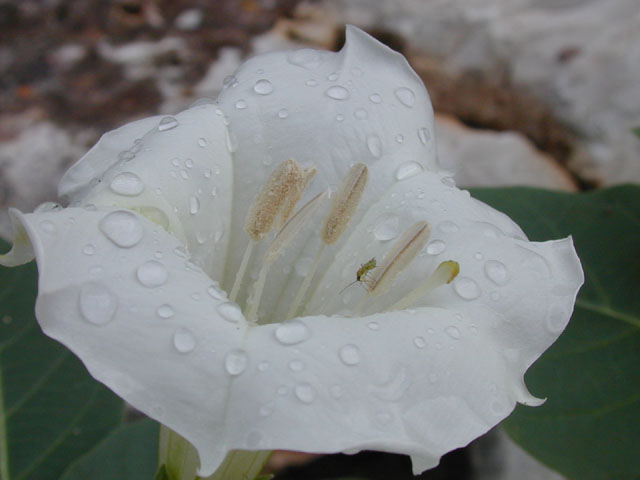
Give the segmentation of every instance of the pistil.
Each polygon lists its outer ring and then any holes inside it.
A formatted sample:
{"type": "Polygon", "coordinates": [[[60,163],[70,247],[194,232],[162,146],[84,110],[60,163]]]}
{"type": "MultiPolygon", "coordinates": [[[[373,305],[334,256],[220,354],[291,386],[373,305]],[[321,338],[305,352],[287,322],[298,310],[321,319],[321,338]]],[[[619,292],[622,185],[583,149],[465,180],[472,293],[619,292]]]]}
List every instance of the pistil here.
{"type": "Polygon", "coordinates": [[[450,284],[458,274],[460,269],[458,262],[450,260],[441,263],[433,273],[421,284],[407,295],[393,305],[389,310],[403,310],[415,304],[433,290],[445,284],[450,284]]]}

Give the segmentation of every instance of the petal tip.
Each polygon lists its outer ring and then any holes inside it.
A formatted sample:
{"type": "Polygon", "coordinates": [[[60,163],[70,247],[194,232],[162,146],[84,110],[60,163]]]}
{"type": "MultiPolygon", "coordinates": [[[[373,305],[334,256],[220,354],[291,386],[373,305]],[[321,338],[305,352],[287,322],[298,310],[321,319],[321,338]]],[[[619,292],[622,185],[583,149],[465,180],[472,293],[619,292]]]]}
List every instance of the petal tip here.
{"type": "Polygon", "coordinates": [[[34,259],[34,251],[29,236],[25,227],[24,214],[19,210],[11,207],[8,212],[10,217],[13,230],[13,244],[11,250],[5,254],[0,255],[0,265],[8,267],[13,267],[25,264],[34,259]]]}

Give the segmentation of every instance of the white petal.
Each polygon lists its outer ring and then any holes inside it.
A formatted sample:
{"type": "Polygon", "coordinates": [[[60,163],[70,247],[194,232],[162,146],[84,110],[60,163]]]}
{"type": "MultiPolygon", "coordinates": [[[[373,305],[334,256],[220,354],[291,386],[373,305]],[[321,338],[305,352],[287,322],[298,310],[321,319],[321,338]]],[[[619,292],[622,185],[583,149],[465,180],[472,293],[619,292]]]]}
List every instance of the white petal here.
{"type": "MultiPolygon", "coordinates": [[[[244,243],[248,241],[242,230],[245,215],[258,190],[276,165],[289,158],[294,158],[304,166],[314,165],[319,169],[303,202],[329,186],[338,187],[352,165],[357,162],[364,162],[370,168],[369,185],[362,200],[364,204],[372,201],[400,176],[411,175],[424,169],[437,170],[433,134],[433,111],[424,85],[403,56],[385,46],[355,27],[347,27],[345,48],[336,53],[307,49],[291,52],[278,52],[261,55],[246,61],[235,74],[236,82],[229,83],[217,100],[229,119],[235,162],[235,187],[233,237],[244,243]]],[[[239,248],[230,259],[230,265],[238,266],[243,252],[239,248]]]]}
{"type": "MultiPolygon", "coordinates": [[[[152,117],[152,126],[147,122],[136,122],[104,136],[100,141],[70,172],[75,176],[74,169],[96,164],[109,166],[92,180],[90,189],[80,190],[70,196],[72,204],[89,204],[117,206],[136,210],[164,227],[183,242],[193,256],[192,260],[212,275],[219,277],[223,272],[229,238],[232,197],[232,169],[231,156],[226,146],[227,131],[221,113],[214,105],[208,104],[191,108],[173,117],[152,117]],[[117,151],[125,151],[125,157],[118,160],[117,151]],[[143,127],[147,128],[146,133],[140,133],[143,127]]],[[[67,186],[67,175],[61,185],[67,186]]]]}
{"type": "Polygon", "coordinates": [[[26,230],[23,228],[22,213],[16,209],[10,208],[9,215],[11,220],[13,232],[13,244],[11,250],[5,254],[0,256],[0,264],[9,267],[21,265],[29,262],[34,259],[34,252],[26,230]]]}

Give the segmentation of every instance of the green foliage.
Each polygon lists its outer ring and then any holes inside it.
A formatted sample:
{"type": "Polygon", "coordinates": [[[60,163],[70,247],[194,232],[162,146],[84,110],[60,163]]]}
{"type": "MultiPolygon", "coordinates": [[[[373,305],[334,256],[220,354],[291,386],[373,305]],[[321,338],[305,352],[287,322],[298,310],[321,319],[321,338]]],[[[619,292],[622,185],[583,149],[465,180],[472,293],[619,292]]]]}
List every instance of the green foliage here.
{"type": "Polygon", "coordinates": [[[640,478],[640,457],[637,453],[640,436],[640,188],[636,186],[624,186],[577,195],[521,188],[476,190],[473,195],[514,218],[532,240],[544,240],[572,235],[586,275],[586,282],[579,295],[573,317],[567,329],[560,338],[532,367],[526,375],[526,382],[536,396],[549,398],[543,406],[536,408],[520,407],[502,424],[512,438],[537,458],[570,478],[584,480],[616,479],[623,480],[640,478]]]}
{"type": "Polygon", "coordinates": [[[636,127],[632,129],[632,132],[637,136],[640,138],[640,127],[636,127]]]}
{"type": "MultiPolygon", "coordinates": [[[[70,462],[90,449],[121,421],[124,406],[121,400],[91,378],[82,364],[70,351],[42,333],[34,317],[34,308],[37,286],[37,266],[33,263],[15,268],[0,268],[0,477],[4,480],[56,480],[70,462]]],[[[0,251],[5,253],[10,247],[0,240],[0,251]]]]}
{"type": "Polygon", "coordinates": [[[158,441],[159,425],[155,422],[148,419],[119,427],[89,452],[70,466],[59,480],[152,480],[155,473],[155,480],[170,480],[167,470],[160,467],[157,473],[158,441]]]}

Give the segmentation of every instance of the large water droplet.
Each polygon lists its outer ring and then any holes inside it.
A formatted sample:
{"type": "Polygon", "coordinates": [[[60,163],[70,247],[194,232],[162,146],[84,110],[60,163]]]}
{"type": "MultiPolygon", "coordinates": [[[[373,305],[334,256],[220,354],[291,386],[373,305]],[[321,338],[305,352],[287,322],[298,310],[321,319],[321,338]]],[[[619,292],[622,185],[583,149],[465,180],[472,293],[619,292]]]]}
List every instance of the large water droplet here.
{"type": "Polygon", "coordinates": [[[456,279],[454,285],[454,289],[457,294],[462,298],[466,300],[472,300],[478,298],[481,292],[479,287],[477,283],[472,279],[467,277],[460,277],[456,279]]]}
{"type": "Polygon", "coordinates": [[[167,116],[167,117],[162,118],[158,125],[158,129],[160,132],[170,130],[178,126],[178,121],[175,117],[171,116],[167,116]]]}
{"type": "Polygon", "coordinates": [[[137,278],[142,285],[149,288],[154,288],[165,284],[168,278],[168,271],[161,263],[155,260],[151,260],[146,262],[139,267],[136,272],[137,278]]]}
{"type": "Polygon", "coordinates": [[[407,107],[412,107],[415,103],[415,96],[414,92],[410,89],[406,87],[401,87],[396,89],[394,93],[396,97],[401,103],[407,107]]]}
{"type": "Polygon", "coordinates": [[[431,134],[428,128],[424,127],[423,128],[419,128],[417,132],[420,142],[425,145],[431,140],[431,134]]]}
{"type": "Polygon", "coordinates": [[[400,181],[407,179],[416,175],[422,172],[423,168],[421,164],[417,162],[413,161],[409,161],[402,164],[397,168],[395,175],[396,179],[400,181]]]}
{"type": "Polygon", "coordinates": [[[129,248],[138,244],[142,239],[144,232],[142,225],[133,213],[120,210],[108,214],[100,221],[99,228],[104,235],[115,244],[120,247],[129,248]]]}
{"type": "Polygon", "coordinates": [[[427,245],[427,249],[426,250],[428,254],[433,255],[437,255],[443,252],[446,248],[446,244],[444,241],[440,240],[434,240],[427,245]]]}
{"type": "Polygon", "coordinates": [[[259,79],[255,84],[253,88],[255,92],[261,95],[267,95],[273,92],[273,87],[272,83],[268,80],[264,79],[259,79]]]}
{"type": "Polygon", "coordinates": [[[281,324],[275,329],[274,334],[277,340],[284,345],[293,345],[304,341],[310,337],[311,333],[307,325],[298,320],[293,320],[281,324]]]}
{"type": "Polygon", "coordinates": [[[509,280],[509,274],[507,269],[505,265],[498,261],[494,260],[490,260],[485,263],[484,267],[484,271],[487,277],[493,282],[497,285],[503,286],[507,284],[509,280]]]}
{"type": "Polygon", "coordinates": [[[315,400],[316,396],[316,391],[313,386],[307,383],[301,383],[295,386],[294,392],[297,399],[306,404],[311,404],[315,400]]]}
{"type": "Polygon", "coordinates": [[[196,345],[196,340],[194,335],[191,331],[186,328],[181,327],[176,330],[173,337],[173,342],[174,346],[178,352],[183,353],[188,353],[194,350],[196,345]]]}
{"type": "Polygon", "coordinates": [[[360,363],[360,352],[357,346],[351,344],[347,344],[340,348],[339,352],[339,356],[341,360],[345,365],[352,366],[356,365],[360,363]]]}
{"type": "Polygon", "coordinates": [[[228,353],[225,357],[224,362],[225,369],[230,375],[235,376],[240,374],[245,371],[249,361],[247,354],[242,350],[233,350],[228,353]]]}
{"type": "Polygon", "coordinates": [[[197,196],[191,196],[189,202],[189,211],[191,215],[193,215],[197,214],[200,208],[200,202],[197,196]]]}
{"type": "Polygon", "coordinates": [[[449,326],[445,328],[445,332],[453,339],[460,339],[461,335],[461,333],[459,329],[455,326],[449,326]]]}
{"type": "Polygon", "coordinates": [[[110,185],[111,190],[119,195],[130,196],[137,196],[144,190],[145,186],[141,179],[135,174],[131,172],[123,172],[114,177],[110,185]]]}
{"type": "Polygon", "coordinates": [[[382,155],[382,143],[380,137],[375,134],[367,136],[366,144],[369,151],[373,157],[378,158],[382,155]]]}
{"type": "Polygon", "coordinates": [[[348,99],[350,95],[348,90],[342,86],[336,85],[327,89],[325,93],[329,97],[336,100],[344,100],[348,99]]]}
{"type": "Polygon", "coordinates": [[[314,49],[304,48],[289,53],[287,58],[290,63],[297,66],[308,69],[314,69],[318,67],[322,62],[322,56],[320,52],[314,49]]]}
{"type": "Polygon", "coordinates": [[[80,290],[79,302],[79,306],[82,317],[90,323],[97,325],[103,325],[111,321],[115,314],[117,307],[117,299],[104,285],[94,282],[90,282],[83,285],[80,290]]]}
{"type": "Polygon", "coordinates": [[[376,220],[373,230],[375,238],[380,241],[389,241],[398,236],[400,219],[396,214],[387,213],[382,215],[376,220]]]}
{"type": "Polygon", "coordinates": [[[166,319],[170,318],[174,316],[174,310],[171,306],[167,304],[162,304],[156,311],[157,315],[161,318],[166,319]]]}
{"type": "Polygon", "coordinates": [[[227,321],[234,323],[242,321],[244,317],[241,310],[238,305],[232,302],[225,302],[218,305],[217,308],[218,313],[227,321]]]}

